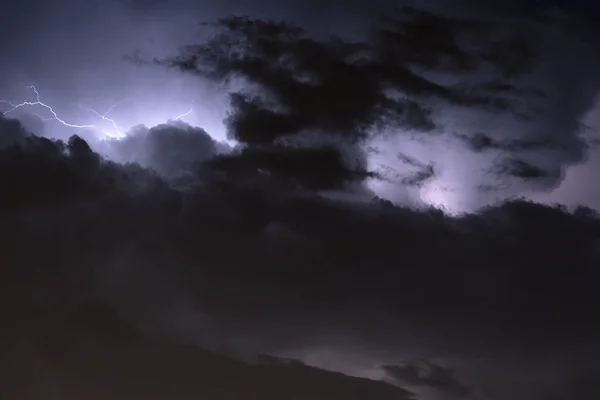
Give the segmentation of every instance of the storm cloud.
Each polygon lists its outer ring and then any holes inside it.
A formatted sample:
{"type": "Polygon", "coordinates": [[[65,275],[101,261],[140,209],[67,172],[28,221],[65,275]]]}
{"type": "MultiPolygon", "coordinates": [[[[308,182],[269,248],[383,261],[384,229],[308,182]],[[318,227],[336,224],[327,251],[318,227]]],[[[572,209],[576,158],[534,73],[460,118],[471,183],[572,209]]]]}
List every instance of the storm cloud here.
{"type": "MultiPolygon", "coordinates": [[[[334,398],[422,400],[535,400],[597,398],[600,347],[598,343],[600,215],[591,207],[540,204],[520,195],[548,191],[569,179],[568,166],[582,164],[595,150],[583,131],[593,132],[598,60],[594,46],[598,38],[580,15],[534,6],[431,2],[422,9],[404,6],[367,11],[356,1],[328,5],[310,0],[289,16],[267,1],[251,6],[228,4],[199,13],[191,1],[107,2],[93,11],[76,2],[61,3],[46,14],[11,12],[15,19],[1,27],[32,36],[2,35],[0,45],[22,58],[3,63],[1,85],[13,104],[32,98],[22,86],[34,84],[61,117],[88,128],[65,126],[45,110],[23,107],[0,116],[0,314],[3,319],[1,364],[9,383],[0,388],[6,398],[90,397],[145,398],[334,398]],[[196,38],[180,26],[208,19],[196,38]],[[325,28],[310,17],[316,8],[332,22],[325,28]],[[46,41],[25,45],[50,27],[57,27],[46,41]],[[81,27],[93,26],[96,38],[89,42],[81,27]],[[63,10],[88,10],[77,20],[63,10]],[[154,25],[158,42],[144,41],[154,25]],[[221,16],[237,10],[252,16],[221,16]]],[[[593,203],[593,199],[575,196],[575,203],[593,203]]]]}
{"type": "MultiPolygon", "coordinates": [[[[435,162],[439,171],[428,186],[438,186],[455,193],[463,192],[462,209],[471,209],[489,202],[490,190],[478,192],[480,188],[492,188],[497,200],[528,191],[550,190],[561,184],[566,167],[585,161],[589,142],[582,137],[582,120],[595,104],[597,85],[591,75],[599,59],[593,47],[596,38],[561,14],[538,13],[537,18],[515,17],[511,15],[479,13],[463,18],[407,7],[399,7],[371,29],[362,39],[339,37],[317,39],[301,27],[283,21],[230,17],[208,26],[213,30],[206,42],[183,47],[179,56],[156,61],[212,81],[230,84],[230,111],[226,124],[230,137],[254,147],[274,143],[295,141],[313,131],[308,141],[353,143],[364,158],[362,177],[383,178],[391,187],[414,186],[425,179],[406,178],[407,171],[393,162],[390,149],[410,146],[427,165],[435,162]],[[462,158],[460,164],[437,160],[436,142],[445,143],[449,154],[462,158]],[[383,149],[371,158],[364,148],[383,149]],[[419,149],[409,143],[414,140],[423,144],[419,149]],[[489,154],[484,158],[478,155],[484,150],[489,154]],[[465,176],[463,169],[472,170],[465,176]]],[[[390,198],[402,204],[404,199],[390,198]]]]}
{"type": "MultiPolygon", "coordinates": [[[[492,361],[504,351],[516,351],[523,363],[535,363],[540,355],[564,351],[571,361],[569,373],[595,368],[569,348],[574,344],[595,338],[600,327],[589,317],[597,312],[599,217],[594,211],[582,207],[574,212],[520,200],[485,209],[482,213],[454,219],[436,210],[419,211],[377,203],[361,203],[333,200],[271,183],[269,176],[252,181],[229,178],[205,163],[207,154],[199,150],[193,185],[175,186],[167,176],[138,165],[113,163],[94,153],[83,139],[74,136],[67,143],[27,134],[16,121],[3,119],[3,127],[22,137],[0,151],[2,193],[10,194],[2,200],[3,316],[17,329],[28,329],[14,318],[35,325],[33,343],[49,329],[71,332],[72,328],[51,328],[88,303],[106,305],[151,340],[182,341],[247,359],[248,354],[266,352],[310,359],[310,353],[325,345],[339,354],[355,354],[362,362],[395,365],[415,357],[404,346],[425,346],[423,357],[438,357],[450,351],[453,362],[478,355],[492,361]]],[[[182,135],[170,142],[188,147],[189,128],[171,129],[168,135],[182,135]]],[[[435,376],[427,378],[442,390],[452,381],[435,376]]],[[[212,149],[203,131],[195,142],[212,149]]],[[[300,378],[309,367],[288,367],[300,378]]],[[[532,378],[545,392],[554,386],[532,378]]],[[[404,382],[407,390],[418,381],[404,382]]],[[[166,146],[165,159],[174,151],[166,146]]],[[[326,360],[316,364],[331,368],[326,360]]]]}

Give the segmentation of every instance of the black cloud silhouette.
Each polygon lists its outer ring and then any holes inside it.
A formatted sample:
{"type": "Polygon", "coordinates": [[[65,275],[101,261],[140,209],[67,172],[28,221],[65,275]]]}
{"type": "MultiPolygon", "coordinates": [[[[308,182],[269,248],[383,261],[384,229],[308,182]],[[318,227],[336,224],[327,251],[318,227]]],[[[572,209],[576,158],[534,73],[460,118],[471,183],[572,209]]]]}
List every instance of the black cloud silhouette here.
{"type": "MultiPolygon", "coordinates": [[[[433,99],[455,105],[510,112],[512,107],[504,93],[506,85],[482,85],[480,91],[475,83],[467,88],[451,85],[444,85],[415,72],[414,68],[419,67],[442,72],[458,70],[476,73],[482,63],[492,64],[505,75],[523,73],[535,59],[526,42],[517,41],[512,37],[496,37],[489,23],[444,17],[402,6],[364,42],[348,41],[337,37],[321,40],[315,39],[301,28],[285,22],[236,17],[224,18],[209,26],[216,31],[206,43],[184,47],[178,57],[155,61],[220,83],[241,79],[249,84],[249,89],[233,91],[230,95],[231,112],[226,121],[231,137],[248,146],[281,146],[287,138],[317,131],[322,140],[333,137],[356,146],[372,135],[373,127],[390,127],[426,131],[434,130],[436,123],[428,103],[433,99]],[[460,42],[465,35],[480,38],[487,37],[496,46],[469,52],[462,48],[460,42]],[[510,51],[510,60],[501,55],[510,51]]],[[[337,187],[348,182],[349,176],[358,182],[371,175],[367,170],[356,175],[347,165],[347,173],[338,173],[340,165],[329,161],[333,173],[323,172],[329,176],[338,175],[339,181],[331,181],[331,187],[337,187]]],[[[270,159],[280,151],[260,151],[270,171],[283,164],[270,159]]],[[[304,171],[294,168],[300,175],[314,174],[316,170],[306,157],[304,171]]],[[[248,157],[249,152],[239,152],[238,157],[248,157]]],[[[253,160],[260,152],[253,151],[253,160]]]]}

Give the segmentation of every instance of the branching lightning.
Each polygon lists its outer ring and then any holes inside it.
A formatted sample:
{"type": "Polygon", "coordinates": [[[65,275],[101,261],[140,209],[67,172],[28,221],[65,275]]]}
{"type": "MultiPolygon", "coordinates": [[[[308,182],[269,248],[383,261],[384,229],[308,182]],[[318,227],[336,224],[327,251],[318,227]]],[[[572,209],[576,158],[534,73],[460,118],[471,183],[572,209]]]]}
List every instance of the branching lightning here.
{"type": "MultiPolygon", "coordinates": [[[[104,113],[102,114],[91,108],[81,107],[84,111],[85,110],[94,114],[103,120],[111,124],[118,137],[123,137],[125,136],[114,119],[108,117],[108,115],[114,108],[125,100],[114,104],[104,113]]],[[[108,136],[113,136],[106,132],[103,133],[108,136]]]]}
{"type": "MultiPolygon", "coordinates": [[[[38,106],[47,109],[50,113],[52,117],[45,117],[39,114],[33,113],[43,121],[55,121],[67,127],[79,129],[94,129],[101,132],[106,137],[116,139],[125,137],[125,133],[114,118],[108,116],[118,105],[129,99],[122,100],[114,104],[105,112],[101,113],[94,109],[86,107],[78,106],[83,110],[93,114],[103,121],[109,124],[113,128],[109,131],[103,130],[101,126],[88,124],[84,125],[74,124],[66,121],[59,117],[53,107],[41,101],[41,97],[36,87],[32,85],[25,87],[35,93],[35,101],[24,101],[17,104],[13,102],[5,100],[0,100],[0,102],[9,105],[10,109],[2,113],[7,114],[11,113],[20,108],[38,106]]],[[[180,120],[194,112],[193,107],[187,111],[179,115],[175,116],[172,120],[180,120]]]]}
{"type": "Polygon", "coordinates": [[[82,129],[91,128],[97,128],[93,125],[80,125],[69,123],[60,118],[51,106],[41,101],[39,92],[35,86],[31,85],[32,86],[26,86],[26,88],[32,90],[35,94],[36,98],[36,102],[25,101],[18,104],[15,104],[12,102],[4,100],[0,100],[0,103],[8,104],[12,108],[4,112],[4,114],[8,114],[20,108],[28,106],[40,106],[49,110],[53,117],[47,118],[41,118],[47,121],[54,120],[58,122],[67,127],[82,129]]]}

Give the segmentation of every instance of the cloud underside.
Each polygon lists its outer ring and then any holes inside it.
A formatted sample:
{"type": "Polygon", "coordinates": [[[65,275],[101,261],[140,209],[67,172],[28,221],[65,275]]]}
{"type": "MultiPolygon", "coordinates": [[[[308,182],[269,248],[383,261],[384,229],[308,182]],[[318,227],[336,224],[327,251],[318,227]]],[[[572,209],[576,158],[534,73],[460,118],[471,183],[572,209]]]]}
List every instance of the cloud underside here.
{"type": "MultiPolygon", "coordinates": [[[[13,137],[0,151],[1,234],[4,251],[0,254],[3,315],[17,329],[31,323],[42,338],[58,322],[89,302],[109,304],[129,320],[152,319],[166,311],[176,319],[193,309],[218,327],[221,320],[234,323],[236,334],[297,319],[311,322],[298,326],[291,336],[298,340],[316,330],[380,331],[377,325],[370,325],[368,315],[384,315],[386,320],[405,319],[427,331],[444,332],[445,340],[463,342],[475,338],[483,346],[541,350],[598,336],[597,328],[588,316],[597,314],[600,219],[594,211],[582,207],[573,212],[519,200],[484,209],[481,213],[454,219],[436,210],[416,211],[379,202],[353,203],[327,199],[285,184],[274,173],[238,178],[246,167],[236,159],[238,170],[214,168],[223,161],[209,136],[184,124],[164,124],[132,137],[144,151],[147,167],[134,163],[121,164],[105,160],[76,135],[66,142],[41,138],[24,131],[17,121],[2,119],[3,137],[13,137]],[[189,154],[203,155],[195,162],[190,161],[189,154]]],[[[406,398],[407,394],[388,385],[359,381],[305,367],[249,367],[231,363],[231,378],[247,382],[246,374],[257,377],[251,384],[269,386],[265,396],[292,386],[309,397],[348,391],[369,394],[368,398],[406,398]]],[[[421,385],[452,396],[471,394],[469,386],[454,381],[448,371],[420,362],[383,368],[394,386],[410,388],[421,385]]],[[[115,343],[100,351],[106,365],[130,365],[133,370],[148,350],[141,344],[123,355],[115,343]]],[[[140,377],[174,374],[161,368],[160,354],[140,377]]],[[[232,332],[222,331],[210,340],[210,348],[228,347],[232,332]]],[[[207,383],[190,383],[235,397],[232,386],[222,388],[207,377],[207,383]]],[[[184,318],[161,328],[174,335],[187,333],[184,318]]],[[[175,349],[172,363],[197,362],[175,349]]]]}

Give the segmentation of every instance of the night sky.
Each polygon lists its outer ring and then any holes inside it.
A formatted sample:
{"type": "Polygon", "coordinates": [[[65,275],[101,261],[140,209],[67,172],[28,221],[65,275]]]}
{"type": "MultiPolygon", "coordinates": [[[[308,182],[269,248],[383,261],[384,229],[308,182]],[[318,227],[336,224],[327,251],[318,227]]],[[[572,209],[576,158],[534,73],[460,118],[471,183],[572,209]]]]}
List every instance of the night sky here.
{"type": "Polygon", "coordinates": [[[3,4],[0,10],[0,311],[4,327],[0,332],[0,397],[10,399],[261,399],[574,400],[600,398],[600,132],[600,32],[593,26],[600,10],[592,1],[356,0],[285,1],[131,0],[25,0],[3,4]]]}

